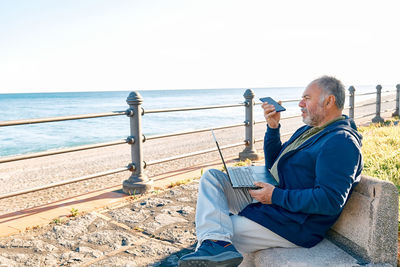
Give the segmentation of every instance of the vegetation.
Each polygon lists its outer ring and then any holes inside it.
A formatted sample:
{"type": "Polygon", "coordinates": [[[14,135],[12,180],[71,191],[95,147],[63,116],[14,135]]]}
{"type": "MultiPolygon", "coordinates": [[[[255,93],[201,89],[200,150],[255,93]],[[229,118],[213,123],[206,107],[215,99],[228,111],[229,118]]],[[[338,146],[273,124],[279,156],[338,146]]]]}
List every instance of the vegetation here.
{"type": "Polygon", "coordinates": [[[136,190],[135,188],[133,191],[129,191],[130,199],[135,200],[137,199],[136,190]]]}
{"type": "Polygon", "coordinates": [[[246,161],[240,161],[235,163],[234,166],[250,166],[252,165],[252,161],[249,159],[244,160],[246,161]]]}
{"type": "Polygon", "coordinates": [[[173,187],[182,185],[190,183],[193,179],[194,178],[189,178],[175,182],[171,182],[167,187],[168,188],[173,188],[173,187]]]}
{"type": "Polygon", "coordinates": [[[49,223],[52,224],[61,224],[62,222],[61,218],[55,218],[49,223]]]}
{"type": "Polygon", "coordinates": [[[400,125],[394,125],[394,121],[388,121],[382,124],[373,124],[364,127],[360,127],[359,130],[363,136],[363,143],[362,150],[364,161],[364,169],[363,173],[376,178],[393,182],[400,189],[400,125]]]}
{"type": "MultiPolygon", "coordinates": [[[[244,160],[246,161],[239,161],[232,164],[235,167],[247,166],[251,166],[252,165],[252,161],[249,159],[244,160]]],[[[222,165],[220,170],[224,172],[226,172],[225,166],[222,165]]]]}
{"type": "Polygon", "coordinates": [[[70,211],[70,215],[67,217],[74,217],[78,216],[79,212],[78,213],[78,209],[74,208],[73,207],[70,211]]]}

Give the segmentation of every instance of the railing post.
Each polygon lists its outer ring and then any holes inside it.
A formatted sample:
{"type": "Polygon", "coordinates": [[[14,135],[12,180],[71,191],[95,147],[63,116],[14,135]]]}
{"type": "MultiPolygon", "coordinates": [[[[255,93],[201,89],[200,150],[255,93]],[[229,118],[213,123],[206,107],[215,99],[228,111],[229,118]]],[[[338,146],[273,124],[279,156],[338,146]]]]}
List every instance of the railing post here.
{"type": "Polygon", "coordinates": [[[152,182],[144,173],[145,163],[143,160],[143,138],[141,124],[142,111],[141,104],[143,101],[143,99],[139,92],[131,92],[128,97],[126,101],[130,107],[127,114],[130,118],[130,137],[128,137],[128,141],[131,145],[131,163],[129,166],[133,174],[128,179],[123,181],[123,191],[131,195],[134,194],[139,194],[143,193],[151,188],[152,182]]]}
{"type": "Polygon", "coordinates": [[[239,159],[242,160],[250,159],[251,160],[259,160],[260,156],[257,152],[254,145],[255,141],[254,134],[254,118],[253,114],[254,106],[254,98],[255,94],[254,93],[251,89],[247,89],[244,94],[245,102],[245,139],[246,145],[245,149],[241,152],[239,154],[239,159]]]}
{"type": "Polygon", "coordinates": [[[348,90],[349,90],[350,94],[349,99],[349,107],[350,105],[349,113],[349,117],[354,120],[355,112],[355,90],[354,86],[350,86],[348,90]]]}
{"type": "Polygon", "coordinates": [[[376,87],[377,91],[376,98],[376,115],[372,120],[373,123],[379,123],[384,122],[384,120],[381,116],[381,93],[382,87],[381,85],[377,85],[376,87]]]}
{"type": "Polygon", "coordinates": [[[400,104],[400,84],[397,84],[396,87],[396,107],[395,111],[392,115],[393,117],[396,116],[400,116],[399,112],[400,104]]]}

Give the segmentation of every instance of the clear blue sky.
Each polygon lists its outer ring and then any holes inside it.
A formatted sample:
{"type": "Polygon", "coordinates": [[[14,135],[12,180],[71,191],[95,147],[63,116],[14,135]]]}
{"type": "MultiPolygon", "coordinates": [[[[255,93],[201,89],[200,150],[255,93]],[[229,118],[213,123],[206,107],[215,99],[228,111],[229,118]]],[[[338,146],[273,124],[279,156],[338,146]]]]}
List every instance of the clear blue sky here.
{"type": "Polygon", "coordinates": [[[304,86],[311,80],[323,74],[335,75],[347,85],[355,84],[400,84],[400,21],[398,0],[331,0],[291,0],[195,0],[67,0],[0,0],[0,93],[14,92],[171,89],[291,86],[304,86]]]}

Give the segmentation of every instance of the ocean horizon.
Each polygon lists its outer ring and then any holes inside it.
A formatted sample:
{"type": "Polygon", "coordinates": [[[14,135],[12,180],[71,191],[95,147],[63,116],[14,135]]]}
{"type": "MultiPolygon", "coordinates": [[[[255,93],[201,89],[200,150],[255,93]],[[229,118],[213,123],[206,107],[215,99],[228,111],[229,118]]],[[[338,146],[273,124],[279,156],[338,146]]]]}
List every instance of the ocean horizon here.
{"type": "MultiPolygon", "coordinates": [[[[129,134],[129,117],[120,116],[80,120],[0,127],[0,157],[31,153],[63,148],[125,139],[129,134]]],[[[126,99],[131,91],[90,91],[86,92],[30,93],[0,94],[0,121],[41,118],[118,111],[123,111],[129,108],[126,99]]],[[[243,107],[149,114],[145,114],[142,119],[143,133],[147,136],[233,124],[242,123],[245,115],[243,107]]],[[[142,106],[145,110],[155,109],[232,104],[242,103],[244,99],[243,95],[246,89],[236,88],[232,89],[150,90],[138,90],[143,98],[142,106]]],[[[269,96],[277,100],[300,99],[304,87],[273,87],[269,88],[253,88],[256,103],[260,97],[269,96]]],[[[284,103],[286,110],[282,117],[300,114],[297,102],[284,103]]],[[[356,93],[374,92],[375,86],[356,87],[356,93]]],[[[264,120],[260,107],[255,105],[255,121],[264,120]]],[[[368,96],[356,97],[357,102],[368,98],[368,96]]]]}

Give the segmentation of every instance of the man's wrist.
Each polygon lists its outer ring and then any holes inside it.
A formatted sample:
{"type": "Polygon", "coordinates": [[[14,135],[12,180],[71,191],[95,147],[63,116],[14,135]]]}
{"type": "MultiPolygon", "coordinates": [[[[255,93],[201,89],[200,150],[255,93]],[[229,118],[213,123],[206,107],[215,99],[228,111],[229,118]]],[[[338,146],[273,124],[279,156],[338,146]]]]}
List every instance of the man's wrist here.
{"type": "Polygon", "coordinates": [[[275,125],[272,125],[268,123],[266,124],[270,127],[269,128],[273,129],[277,129],[279,127],[279,123],[275,125]]]}
{"type": "Polygon", "coordinates": [[[267,124],[268,128],[273,129],[275,130],[280,128],[280,123],[277,124],[276,127],[271,126],[268,122],[267,124]]]}
{"type": "Polygon", "coordinates": [[[273,185],[270,193],[269,198],[267,202],[269,203],[267,204],[272,204],[272,199],[273,193],[275,189],[275,185],[274,187],[273,185]]]}

